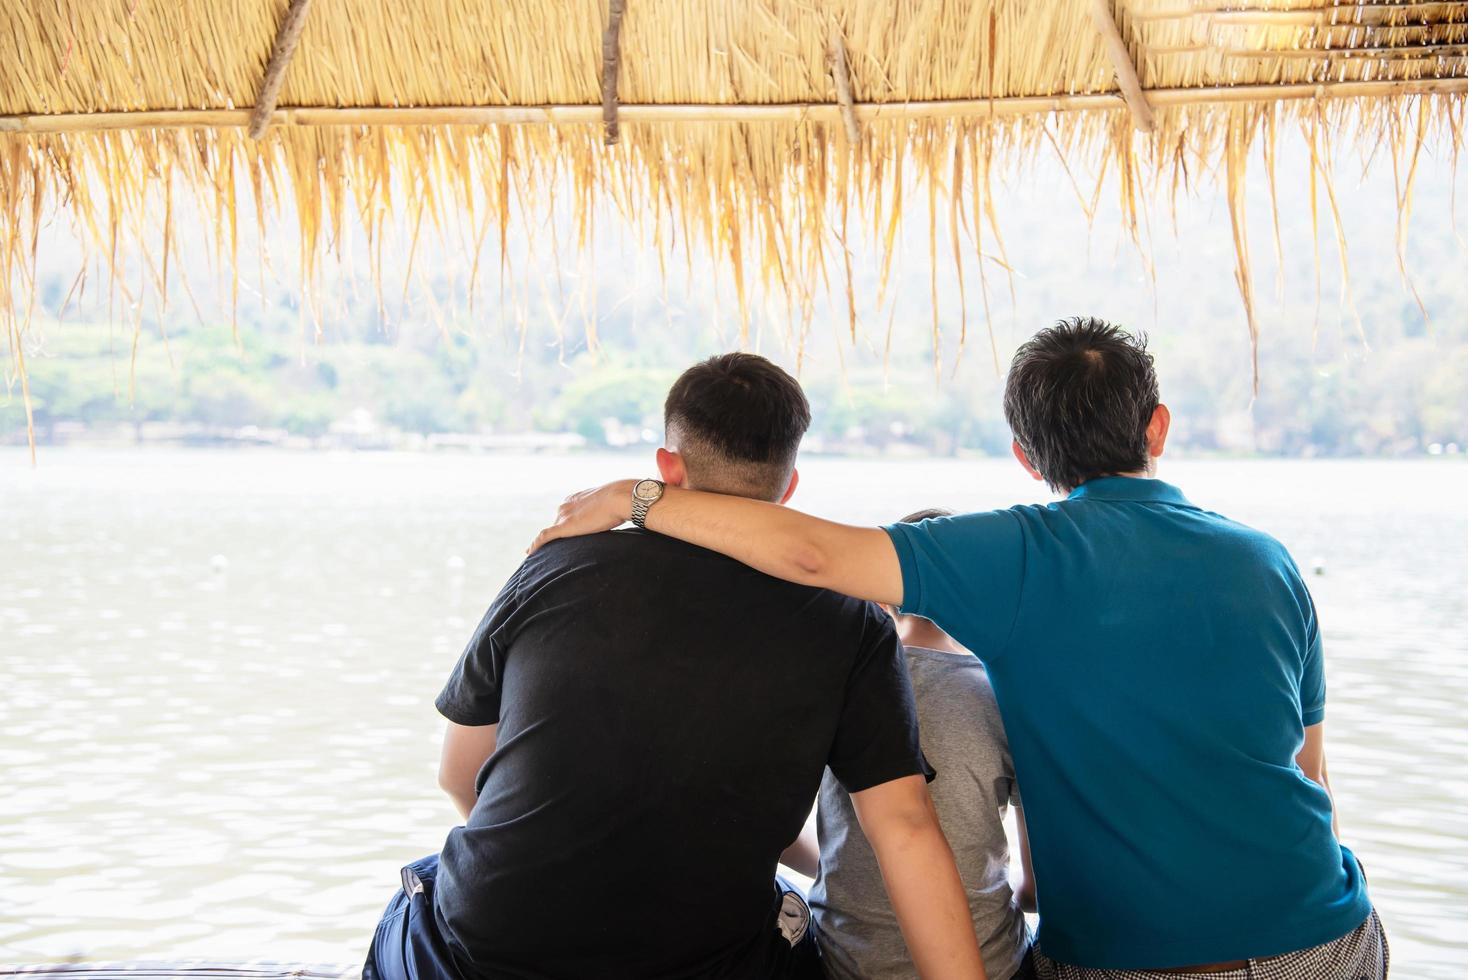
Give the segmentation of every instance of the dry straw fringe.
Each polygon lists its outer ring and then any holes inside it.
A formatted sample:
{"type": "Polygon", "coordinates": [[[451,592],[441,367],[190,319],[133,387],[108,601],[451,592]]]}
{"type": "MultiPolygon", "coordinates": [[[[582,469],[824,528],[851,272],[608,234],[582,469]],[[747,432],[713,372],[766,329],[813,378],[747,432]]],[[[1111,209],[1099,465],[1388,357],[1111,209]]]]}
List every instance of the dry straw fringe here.
{"type": "MultiPolygon", "coordinates": [[[[308,291],[330,246],[359,222],[370,242],[375,283],[409,272],[384,268],[383,230],[396,223],[445,237],[449,216],[478,231],[473,266],[505,261],[508,228],[570,191],[577,246],[587,243],[597,206],[611,201],[665,263],[676,248],[704,249],[730,269],[745,332],[761,295],[775,297],[805,323],[828,287],[844,293],[850,330],[880,320],[856,307],[849,237],[859,230],[879,243],[881,301],[903,218],[927,211],[930,263],[953,261],[958,270],[961,339],[970,329],[966,268],[978,268],[979,313],[990,324],[990,264],[1007,269],[993,201],[995,178],[1059,156],[1068,171],[1111,175],[1135,240],[1143,241],[1144,199],[1221,186],[1229,202],[1245,321],[1257,350],[1259,331],[1243,197],[1247,167],[1260,148],[1274,197],[1278,137],[1299,134],[1310,148],[1309,192],[1341,227],[1331,150],[1356,145],[1370,166],[1390,165],[1398,178],[1398,249],[1404,272],[1416,164],[1425,145],[1461,149],[1468,98],[1468,60],[1453,53],[1468,42],[1468,2],[1339,6],[1309,0],[1206,2],[1132,0],[1112,5],[1154,120],[1143,134],[1116,90],[1117,53],[1096,30],[1091,0],[934,2],[752,0],[748,3],[630,0],[622,27],[616,105],[621,143],[606,146],[599,70],[608,9],[597,0],[441,0],[362,7],[334,0],[315,2],[282,85],[275,125],[256,143],[244,131],[286,2],[172,4],[138,0],[66,0],[42,6],[9,0],[0,18],[0,318],[10,355],[8,375],[28,406],[24,339],[35,309],[35,257],[42,225],[63,215],[115,273],[141,255],[142,284],[113,275],[111,287],[135,311],[146,289],[165,297],[176,250],[175,196],[187,194],[214,228],[214,257],[238,279],[241,225],[260,226],[288,199],[298,219],[301,263],[308,291]],[[175,128],[132,128],[149,112],[170,113],[175,128]],[[161,255],[149,246],[161,226],[161,255]]],[[[1093,214],[1102,184],[1084,188],[1072,180],[1080,208],[1093,214]]],[[[934,369],[943,340],[932,278],[934,369]]]]}

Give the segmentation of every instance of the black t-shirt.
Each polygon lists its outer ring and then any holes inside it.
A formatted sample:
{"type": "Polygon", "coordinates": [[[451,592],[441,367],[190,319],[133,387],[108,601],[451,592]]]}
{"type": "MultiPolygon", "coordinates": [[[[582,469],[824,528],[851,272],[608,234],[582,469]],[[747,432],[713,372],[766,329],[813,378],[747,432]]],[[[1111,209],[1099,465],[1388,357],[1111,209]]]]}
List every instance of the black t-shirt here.
{"type": "Polygon", "coordinates": [[[479,799],[465,826],[451,832],[442,851],[435,915],[466,972],[479,977],[574,978],[764,977],[779,951],[773,878],[779,854],[801,830],[827,765],[850,793],[929,769],[922,756],[910,683],[891,620],[873,604],[773,579],[723,556],[654,534],[630,530],[554,542],[525,561],[490,608],[436,702],[444,717],[461,725],[499,724],[496,750],[478,775],[479,799]]]}

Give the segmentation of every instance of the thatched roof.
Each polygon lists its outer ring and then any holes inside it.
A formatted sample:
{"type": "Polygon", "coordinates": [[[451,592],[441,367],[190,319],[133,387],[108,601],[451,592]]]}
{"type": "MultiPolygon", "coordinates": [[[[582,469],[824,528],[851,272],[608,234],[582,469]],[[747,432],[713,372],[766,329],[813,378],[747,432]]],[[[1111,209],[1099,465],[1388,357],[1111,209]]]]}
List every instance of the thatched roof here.
{"type": "Polygon", "coordinates": [[[1468,1],[1335,3],[1330,0],[835,0],[415,0],[409,3],[294,0],[302,29],[292,50],[286,0],[2,0],[0,17],[0,311],[19,367],[28,264],[38,225],[59,210],[109,256],[143,243],[145,226],[171,223],[173,186],[191,189],[214,218],[221,256],[235,259],[239,227],[293,196],[308,276],[326,241],[356,214],[371,235],[388,217],[467,209],[493,248],[519,198],[537,199],[568,185],[583,216],[597,200],[612,199],[661,250],[677,238],[700,242],[732,265],[741,297],[759,281],[793,296],[806,310],[850,223],[885,241],[914,186],[920,212],[952,211],[953,241],[933,242],[934,260],[996,249],[989,172],[1045,152],[1112,173],[1132,221],[1143,189],[1175,193],[1195,182],[1221,180],[1229,191],[1246,319],[1254,330],[1243,209],[1243,170],[1257,145],[1271,167],[1277,133],[1301,134],[1311,148],[1310,192],[1323,179],[1322,208],[1337,208],[1324,147],[1346,141],[1374,144],[1373,163],[1397,167],[1404,234],[1417,153],[1427,139],[1461,145],[1468,91],[1468,1]],[[256,141],[245,128],[263,90],[265,133],[256,141]],[[275,50],[275,110],[265,76],[275,50]]]}

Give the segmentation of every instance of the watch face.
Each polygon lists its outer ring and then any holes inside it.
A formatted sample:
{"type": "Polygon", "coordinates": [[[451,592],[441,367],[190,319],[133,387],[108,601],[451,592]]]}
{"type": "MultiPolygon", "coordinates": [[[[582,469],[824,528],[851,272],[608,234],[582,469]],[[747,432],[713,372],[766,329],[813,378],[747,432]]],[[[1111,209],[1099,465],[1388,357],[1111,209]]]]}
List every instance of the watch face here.
{"type": "Polygon", "coordinates": [[[661,494],[661,488],[657,482],[651,479],[647,479],[638,482],[634,487],[633,492],[636,497],[646,500],[656,500],[661,494]]]}

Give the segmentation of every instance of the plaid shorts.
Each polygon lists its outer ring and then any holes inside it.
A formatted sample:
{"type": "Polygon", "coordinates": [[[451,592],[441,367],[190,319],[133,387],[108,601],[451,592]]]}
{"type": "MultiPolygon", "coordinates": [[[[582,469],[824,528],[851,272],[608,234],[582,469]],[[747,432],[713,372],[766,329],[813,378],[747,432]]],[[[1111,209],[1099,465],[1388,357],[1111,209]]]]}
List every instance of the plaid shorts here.
{"type": "Polygon", "coordinates": [[[1336,940],[1319,946],[1283,955],[1249,960],[1246,967],[1218,972],[1182,974],[1143,970],[1114,970],[1078,967],[1051,960],[1039,948],[1035,949],[1035,976],[1040,980],[1175,980],[1189,976],[1214,980],[1386,980],[1389,964],[1389,948],[1378,914],[1374,911],[1359,928],[1336,940]]]}

